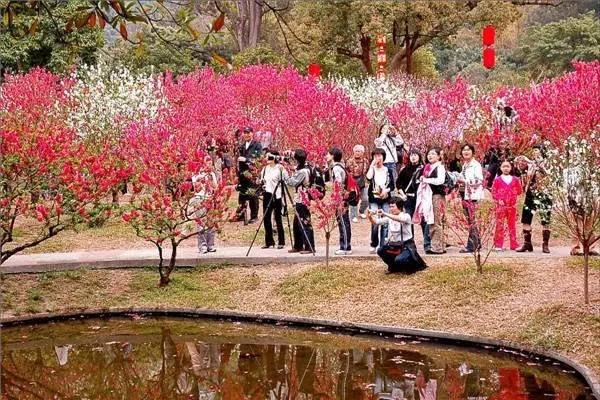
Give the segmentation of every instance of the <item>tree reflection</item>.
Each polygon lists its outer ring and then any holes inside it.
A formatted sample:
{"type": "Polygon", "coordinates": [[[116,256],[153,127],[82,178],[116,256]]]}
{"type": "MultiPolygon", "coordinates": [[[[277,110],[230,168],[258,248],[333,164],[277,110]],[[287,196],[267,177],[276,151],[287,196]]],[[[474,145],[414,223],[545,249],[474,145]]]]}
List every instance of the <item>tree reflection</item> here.
{"type": "Polygon", "coordinates": [[[152,335],[132,336],[126,340],[104,340],[99,343],[95,337],[76,343],[55,343],[51,340],[34,343],[3,344],[1,380],[1,399],[103,399],[226,400],[249,399],[290,400],[336,399],[349,400],[393,399],[416,400],[454,399],[523,400],[545,399],[551,396],[560,400],[582,400],[591,399],[583,390],[553,385],[544,373],[534,374],[535,369],[494,367],[494,363],[471,364],[468,353],[452,353],[446,357],[433,357],[417,351],[382,348],[342,348],[331,346],[272,344],[242,336],[237,344],[217,337],[197,337],[176,335],[166,325],[152,335]]]}

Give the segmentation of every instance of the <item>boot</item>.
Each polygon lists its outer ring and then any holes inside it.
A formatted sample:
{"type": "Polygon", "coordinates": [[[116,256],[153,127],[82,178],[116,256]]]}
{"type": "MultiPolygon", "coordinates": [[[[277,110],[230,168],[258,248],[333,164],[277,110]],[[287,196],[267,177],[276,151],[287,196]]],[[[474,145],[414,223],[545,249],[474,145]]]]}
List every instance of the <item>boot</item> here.
{"type": "Polygon", "coordinates": [[[524,242],[521,248],[517,249],[516,252],[527,252],[525,251],[532,252],[533,248],[531,240],[531,230],[523,230],[523,234],[524,242]]]}
{"type": "Polygon", "coordinates": [[[549,230],[543,230],[543,240],[542,249],[543,253],[550,253],[549,247],[548,245],[551,231],[549,230]]]}

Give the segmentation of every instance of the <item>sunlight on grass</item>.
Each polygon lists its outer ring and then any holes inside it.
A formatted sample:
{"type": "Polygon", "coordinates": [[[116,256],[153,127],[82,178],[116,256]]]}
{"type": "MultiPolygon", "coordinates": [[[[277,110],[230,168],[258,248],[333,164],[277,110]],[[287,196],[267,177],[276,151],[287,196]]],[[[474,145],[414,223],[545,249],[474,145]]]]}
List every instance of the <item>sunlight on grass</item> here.
{"type": "Polygon", "coordinates": [[[427,270],[423,276],[422,284],[426,289],[434,291],[437,296],[457,302],[461,303],[468,302],[479,302],[483,300],[488,301],[496,299],[516,289],[518,285],[518,274],[516,270],[503,264],[488,264],[484,266],[482,274],[478,274],[473,266],[455,265],[439,268],[434,268],[427,270]]]}
{"type": "Polygon", "coordinates": [[[353,291],[364,289],[368,285],[376,284],[373,274],[365,274],[354,265],[344,266],[336,264],[331,264],[328,269],[324,265],[320,264],[305,272],[287,277],[280,283],[276,291],[286,302],[293,303],[322,302],[339,298],[353,291]]]}

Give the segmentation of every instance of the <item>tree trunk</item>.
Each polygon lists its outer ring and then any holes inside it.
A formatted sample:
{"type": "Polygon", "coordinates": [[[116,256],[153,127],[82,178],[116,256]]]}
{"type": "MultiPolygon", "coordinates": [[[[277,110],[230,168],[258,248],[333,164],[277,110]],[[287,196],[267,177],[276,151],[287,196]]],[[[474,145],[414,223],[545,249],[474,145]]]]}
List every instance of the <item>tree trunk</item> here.
{"type": "Polygon", "coordinates": [[[413,72],[412,62],[413,58],[413,52],[408,45],[406,48],[406,57],[405,55],[406,63],[406,73],[410,76],[413,72]]]}
{"type": "Polygon", "coordinates": [[[159,283],[158,287],[163,287],[167,285],[170,281],[169,277],[165,270],[164,269],[164,265],[163,251],[162,246],[156,244],[159,254],[159,262],[158,269],[160,277],[159,283]]]}
{"type": "Polygon", "coordinates": [[[262,1],[256,0],[237,0],[237,6],[238,12],[237,19],[235,23],[235,38],[240,52],[248,48],[256,46],[260,38],[261,25],[262,25],[263,6],[262,1]]]}
{"type": "Polygon", "coordinates": [[[331,234],[330,232],[326,232],[325,234],[326,244],[326,268],[330,267],[329,266],[329,256],[330,238],[331,234]]]}
{"type": "Polygon", "coordinates": [[[590,247],[588,243],[584,243],[583,245],[584,259],[584,300],[585,304],[589,304],[589,257],[590,247]]]}
{"type": "Polygon", "coordinates": [[[371,38],[367,35],[363,34],[360,39],[361,49],[361,61],[364,67],[366,72],[370,75],[374,75],[373,66],[372,66],[370,54],[371,50],[371,38]]]}
{"type": "Polygon", "coordinates": [[[475,252],[475,259],[477,268],[477,272],[481,275],[483,271],[482,270],[481,255],[480,251],[476,250],[474,250],[475,252]]]}

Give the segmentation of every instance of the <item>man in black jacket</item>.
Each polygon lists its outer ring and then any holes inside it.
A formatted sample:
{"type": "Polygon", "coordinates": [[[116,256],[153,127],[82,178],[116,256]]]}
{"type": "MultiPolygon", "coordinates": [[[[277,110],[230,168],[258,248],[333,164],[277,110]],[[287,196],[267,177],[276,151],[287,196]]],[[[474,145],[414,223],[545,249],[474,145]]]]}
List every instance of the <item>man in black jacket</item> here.
{"type": "Polygon", "coordinates": [[[243,132],[242,137],[242,141],[238,150],[238,184],[237,189],[239,192],[238,202],[240,209],[245,211],[247,201],[249,204],[251,213],[249,223],[255,222],[258,217],[259,201],[257,192],[258,188],[254,174],[253,162],[262,155],[262,148],[261,143],[253,139],[253,129],[250,127],[246,127],[243,132]]]}

